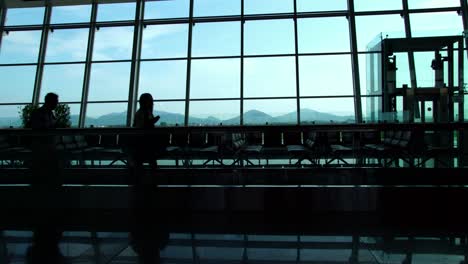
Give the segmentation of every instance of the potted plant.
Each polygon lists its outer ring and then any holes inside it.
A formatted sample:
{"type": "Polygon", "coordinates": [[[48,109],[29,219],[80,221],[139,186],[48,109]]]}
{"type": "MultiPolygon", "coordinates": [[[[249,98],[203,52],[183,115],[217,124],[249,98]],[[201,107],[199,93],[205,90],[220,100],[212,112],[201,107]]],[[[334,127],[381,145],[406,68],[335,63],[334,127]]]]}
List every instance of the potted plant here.
{"type": "MultiPolygon", "coordinates": [[[[70,107],[66,104],[58,104],[55,110],[54,111],[54,115],[56,118],[56,127],[59,128],[67,128],[71,126],[70,115],[70,107]]],[[[21,118],[22,124],[24,128],[31,128],[31,115],[33,111],[39,108],[39,106],[31,104],[28,104],[21,108],[20,107],[19,113],[21,118]]]]}

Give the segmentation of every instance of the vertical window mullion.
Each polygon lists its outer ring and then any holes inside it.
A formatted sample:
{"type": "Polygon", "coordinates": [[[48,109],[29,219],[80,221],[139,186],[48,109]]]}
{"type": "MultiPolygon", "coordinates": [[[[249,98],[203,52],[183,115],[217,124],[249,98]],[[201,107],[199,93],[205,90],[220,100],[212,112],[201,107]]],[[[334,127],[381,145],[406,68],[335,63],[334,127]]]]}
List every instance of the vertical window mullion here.
{"type": "Polygon", "coordinates": [[[297,0],[294,0],[294,25],[295,45],[295,60],[296,80],[296,88],[297,108],[297,124],[301,124],[300,101],[300,88],[299,63],[299,59],[298,52],[299,54],[298,45],[298,31],[297,10],[297,0]]]}
{"type": "Polygon", "coordinates": [[[353,82],[354,93],[354,97],[355,117],[356,123],[362,123],[362,109],[361,102],[360,79],[358,53],[357,42],[356,25],[354,7],[354,0],[348,0],[348,20],[349,24],[351,48],[352,60],[353,82]]]}
{"type": "Polygon", "coordinates": [[[84,76],[83,81],[83,85],[80,111],[79,122],[78,127],[84,127],[85,125],[87,105],[89,92],[90,77],[92,64],[92,57],[94,45],[94,40],[96,29],[96,21],[97,17],[98,7],[97,1],[93,1],[92,7],[90,24],[88,37],[87,52],[85,66],[84,76]]]}
{"type": "Polygon", "coordinates": [[[1,49],[2,39],[4,32],[4,27],[7,10],[6,8],[1,8],[0,6],[0,51],[1,49]]]}
{"type": "MultiPolygon", "coordinates": [[[[403,2],[403,15],[405,27],[405,30],[406,38],[412,38],[411,26],[409,13],[409,9],[408,0],[402,0],[403,2]]],[[[417,86],[417,79],[415,65],[414,52],[409,51],[411,52],[408,52],[408,57],[410,72],[411,86],[414,88],[418,87],[417,86]]],[[[415,108],[418,109],[420,108],[415,108]]]]}
{"type": "Polygon", "coordinates": [[[135,112],[138,93],[138,92],[140,65],[143,28],[144,0],[138,0],[136,4],[134,34],[132,49],[132,58],[130,74],[129,92],[127,114],[127,126],[131,126],[133,122],[133,113],[135,112]]]}
{"type": "Polygon", "coordinates": [[[188,127],[189,121],[189,116],[190,96],[191,72],[192,40],[192,36],[193,28],[194,24],[193,13],[194,0],[190,0],[189,22],[188,35],[188,39],[187,60],[186,91],[185,106],[185,116],[184,125],[188,127]]]}
{"type": "Polygon", "coordinates": [[[39,51],[37,63],[37,67],[36,72],[34,87],[32,99],[32,103],[36,105],[39,101],[40,92],[41,88],[43,71],[44,67],[44,63],[47,45],[49,30],[50,32],[50,21],[52,12],[52,8],[51,3],[47,1],[46,3],[42,28],[42,33],[39,51]]]}
{"type": "Polygon", "coordinates": [[[240,63],[240,114],[240,125],[242,126],[244,123],[243,112],[244,114],[244,28],[245,24],[244,15],[244,4],[245,0],[241,0],[241,38],[240,63]]]}
{"type": "MultiPolygon", "coordinates": [[[[465,48],[467,48],[468,46],[468,1],[466,0],[460,0],[461,3],[462,13],[463,24],[466,37],[465,40],[465,48]]],[[[468,50],[466,53],[468,59],[468,50]]]]}

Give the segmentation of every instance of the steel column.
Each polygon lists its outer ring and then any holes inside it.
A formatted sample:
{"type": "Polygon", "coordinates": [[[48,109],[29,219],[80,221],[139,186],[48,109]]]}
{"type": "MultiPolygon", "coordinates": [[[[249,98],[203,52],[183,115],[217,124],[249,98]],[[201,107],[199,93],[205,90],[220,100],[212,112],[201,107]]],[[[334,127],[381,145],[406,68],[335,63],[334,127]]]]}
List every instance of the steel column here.
{"type": "Polygon", "coordinates": [[[299,59],[298,52],[299,54],[298,45],[298,31],[297,10],[297,0],[294,0],[294,25],[295,45],[295,60],[296,80],[296,87],[297,107],[297,124],[301,124],[300,101],[300,88],[299,63],[299,59]]]}
{"type": "Polygon", "coordinates": [[[7,9],[3,7],[0,7],[0,48],[1,50],[2,39],[4,32],[4,26],[6,19],[6,17],[7,9]]]}
{"type": "Polygon", "coordinates": [[[348,17],[350,38],[350,42],[352,57],[353,84],[354,92],[355,119],[356,123],[362,123],[362,110],[360,84],[360,77],[358,55],[357,41],[355,17],[354,6],[354,0],[348,0],[348,11],[349,9],[348,17]]]}
{"type": "Polygon", "coordinates": [[[91,13],[91,17],[88,38],[86,59],[84,73],[82,94],[80,111],[79,122],[79,127],[81,128],[85,127],[86,114],[88,97],[89,93],[89,88],[91,73],[92,62],[92,58],[96,28],[96,22],[98,7],[97,1],[93,1],[91,13]]]}
{"type": "Polygon", "coordinates": [[[143,24],[144,8],[145,4],[144,0],[137,0],[136,3],[135,21],[132,57],[130,76],[129,92],[127,114],[127,126],[132,126],[133,123],[134,113],[136,109],[136,105],[138,93],[139,80],[140,64],[141,52],[141,48],[143,29],[143,24]]]}
{"type": "Polygon", "coordinates": [[[189,122],[189,114],[190,98],[191,70],[191,66],[192,44],[192,35],[194,23],[193,20],[193,10],[194,0],[190,0],[189,22],[188,40],[187,61],[186,87],[185,116],[184,126],[188,126],[189,122]]]}
{"type": "Polygon", "coordinates": [[[241,37],[240,64],[240,94],[240,125],[244,125],[244,117],[243,119],[244,113],[244,28],[245,24],[244,17],[244,1],[246,0],[241,0],[241,37]]]}
{"type": "Polygon", "coordinates": [[[43,24],[42,29],[42,33],[39,51],[38,58],[36,73],[34,87],[32,99],[32,103],[36,106],[39,102],[40,92],[42,83],[42,79],[46,52],[48,39],[48,35],[50,30],[50,22],[52,10],[51,2],[47,1],[46,3],[43,24]]]}

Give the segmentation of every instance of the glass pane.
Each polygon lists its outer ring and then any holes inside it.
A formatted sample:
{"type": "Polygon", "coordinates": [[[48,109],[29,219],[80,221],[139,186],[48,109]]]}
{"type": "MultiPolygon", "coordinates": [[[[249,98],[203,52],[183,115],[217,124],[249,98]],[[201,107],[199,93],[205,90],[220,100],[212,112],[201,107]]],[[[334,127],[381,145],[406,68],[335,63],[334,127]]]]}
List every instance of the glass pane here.
{"type": "Polygon", "coordinates": [[[454,35],[461,35],[463,31],[462,15],[461,17],[455,12],[439,12],[437,13],[424,13],[412,14],[410,15],[412,36],[415,37],[441,36],[454,35]]]}
{"type": "Polygon", "coordinates": [[[240,59],[216,59],[214,60],[192,60],[191,86],[190,89],[190,98],[240,98],[240,59]]]}
{"type": "Polygon", "coordinates": [[[227,56],[240,55],[240,38],[241,26],[240,22],[223,22],[221,23],[198,23],[193,27],[192,56],[196,57],[213,56],[227,56]]]}
{"type": "Polygon", "coordinates": [[[143,37],[141,57],[142,59],[161,58],[174,58],[187,57],[188,33],[188,24],[175,24],[173,25],[165,25],[147,26],[143,31],[143,37]]]}
{"type": "MultiPolygon", "coordinates": [[[[79,122],[80,108],[80,104],[68,104],[68,105],[70,108],[70,115],[71,127],[78,127],[79,122]]],[[[63,101],[61,95],[59,98],[60,101],[63,101]]]]}
{"type": "Polygon", "coordinates": [[[247,253],[250,259],[255,262],[255,261],[262,262],[277,261],[282,263],[287,262],[294,262],[297,258],[297,249],[274,248],[247,248],[247,253]]]}
{"type": "Polygon", "coordinates": [[[381,72],[381,67],[380,54],[373,53],[371,54],[359,54],[358,61],[359,59],[359,71],[360,77],[361,95],[370,95],[378,93],[381,94],[381,81],[379,78],[381,75],[380,70],[381,72]]]}
{"type": "Polygon", "coordinates": [[[11,67],[0,67],[0,79],[2,80],[0,86],[0,103],[15,103],[22,102],[27,103],[32,101],[32,96],[34,88],[35,77],[36,73],[36,66],[13,66],[11,67]]]}
{"type": "Polygon", "coordinates": [[[91,5],[75,5],[71,6],[56,6],[52,8],[51,24],[74,23],[90,22],[91,12],[91,5]]]}
{"type": "Polygon", "coordinates": [[[350,98],[328,98],[306,99],[301,99],[301,124],[322,123],[351,123],[355,122],[354,109],[354,100],[351,96],[350,98]]]}
{"type": "Polygon", "coordinates": [[[3,105],[1,106],[0,107],[0,128],[4,128],[15,127],[15,128],[22,127],[22,122],[20,118],[20,112],[24,105],[3,105]]]}
{"type": "Polygon", "coordinates": [[[135,18],[135,14],[136,4],[134,3],[119,3],[117,4],[101,4],[98,6],[97,21],[108,21],[129,20],[134,20],[135,18]]]}
{"type": "Polygon", "coordinates": [[[275,57],[273,58],[246,58],[244,61],[244,97],[275,97],[296,96],[295,57],[275,57]]]}
{"type": "Polygon", "coordinates": [[[88,99],[91,101],[99,101],[122,100],[128,100],[129,91],[130,69],[130,63],[94,63],[91,68],[91,76],[89,88],[89,95],[88,99]]]}
{"type": "Polygon", "coordinates": [[[404,22],[400,15],[381,15],[377,16],[357,16],[356,19],[357,39],[358,49],[360,51],[365,51],[379,43],[382,37],[397,38],[405,37],[405,33],[404,22]]]}
{"type": "MultiPolygon", "coordinates": [[[[323,262],[340,263],[349,261],[349,257],[352,253],[352,249],[300,249],[301,256],[305,262],[313,262],[317,263],[323,262]]],[[[371,263],[374,261],[368,261],[371,263]]]]}
{"type": "Polygon", "coordinates": [[[213,16],[239,15],[241,14],[241,0],[232,0],[228,1],[222,0],[194,0],[194,17],[213,16]]]}
{"type": "Polygon", "coordinates": [[[328,11],[347,10],[347,0],[332,0],[322,1],[300,0],[296,0],[297,2],[297,8],[298,12],[309,12],[324,11],[328,11]]]}
{"type": "Polygon", "coordinates": [[[373,96],[369,97],[362,97],[361,100],[363,116],[363,120],[368,123],[373,123],[381,121],[383,121],[382,112],[382,97],[380,96],[373,96]]]}
{"type": "Polygon", "coordinates": [[[95,34],[95,38],[93,56],[93,60],[127,60],[131,59],[132,54],[133,38],[133,27],[103,27],[98,30],[95,34]]]}
{"type": "Polygon", "coordinates": [[[435,87],[435,73],[433,69],[431,68],[432,60],[434,60],[435,54],[432,52],[418,52],[414,53],[416,72],[416,76],[418,83],[418,87],[435,87]]]}
{"type": "Polygon", "coordinates": [[[98,103],[100,104],[92,103],[87,104],[87,111],[85,121],[85,126],[87,127],[91,126],[98,127],[125,126],[126,124],[127,111],[128,103],[98,103]]]}
{"type": "Polygon", "coordinates": [[[141,62],[139,86],[139,94],[146,93],[152,93],[154,100],[163,99],[185,99],[186,95],[186,82],[187,64],[186,60],[176,61],[165,61],[141,62]]]}
{"type": "Polygon", "coordinates": [[[27,25],[33,25],[42,24],[44,20],[44,16],[45,8],[43,7],[36,7],[34,8],[16,8],[8,9],[7,11],[5,23],[6,26],[27,25]]]}
{"type": "Polygon", "coordinates": [[[185,119],[185,102],[154,102],[154,114],[161,117],[157,125],[162,126],[180,126],[184,125],[185,119]]]}
{"type": "Polygon", "coordinates": [[[460,0],[410,0],[412,1],[408,1],[408,4],[410,9],[429,8],[433,8],[454,7],[459,7],[460,5],[460,0]]]}
{"type": "Polygon", "coordinates": [[[150,19],[173,18],[180,18],[189,16],[189,12],[190,0],[174,0],[170,1],[146,1],[145,6],[145,13],[144,15],[145,19],[150,19]]]}
{"type": "Polygon", "coordinates": [[[195,125],[193,126],[204,125],[239,125],[240,123],[239,112],[240,114],[240,100],[230,100],[228,101],[191,101],[190,106],[189,125],[195,125]]]}
{"type": "Polygon", "coordinates": [[[248,55],[283,54],[292,54],[295,52],[294,35],[294,25],[293,20],[272,20],[250,21],[245,22],[245,54],[248,55]]]}
{"type": "Polygon", "coordinates": [[[402,1],[400,0],[356,0],[354,1],[355,11],[371,11],[390,10],[401,10],[402,8],[402,1]]]}
{"type": "Polygon", "coordinates": [[[4,64],[23,63],[37,63],[40,43],[41,35],[41,31],[12,31],[2,37],[2,41],[0,49],[0,63],[4,64]]]}
{"type": "Polygon", "coordinates": [[[65,102],[80,102],[82,95],[83,80],[84,74],[84,64],[71,64],[67,65],[45,65],[44,68],[41,93],[40,99],[42,103],[44,101],[44,97],[48,92],[53,92],[59,95],[60,101],[65,102]]]}
{"type": "Polygon", "coordinates": [[[323,18],[301,19],[298,20],[298,37],[299,53],[308,53],[331,52],[350,52],[349,30],[348,21],[345,17],[334,17],[332,18],[323,18]]]}
{"type": "Polygon", "coordinates": [[[244,100],[244,112],[243,117],[245,125],[265,125],[266,123],[271,124],[297,124],[297,100],[293,99],[276,99],[274,100],[244,100]]]}
{"type": "Polygon", "coordinates": [[[294,12],[294,4],[293,0],[277,0],[273,1],[269,0],[245,0],[244,5],[244,13],[248,15],[251,14],[257,14],[280,13],[287,13],[294,12]]]}
{"type": "Polygon", "coordinates": [[[48,37],[48,41],[46,55],[46,62],[57,62],[80,61],[85,61],[88,41],[89,29],[68,29],[64,30],[55,30],[49,33],[48,37]]]}
{"type": "Polygon", "coordinates": [[[351,63],[351,59],[350,55],[331,55],[327,56],[303,56],[299,58],[300,82],[300,96],[316,96],[339,95],[353,95],[353,83],[351,63]]]}

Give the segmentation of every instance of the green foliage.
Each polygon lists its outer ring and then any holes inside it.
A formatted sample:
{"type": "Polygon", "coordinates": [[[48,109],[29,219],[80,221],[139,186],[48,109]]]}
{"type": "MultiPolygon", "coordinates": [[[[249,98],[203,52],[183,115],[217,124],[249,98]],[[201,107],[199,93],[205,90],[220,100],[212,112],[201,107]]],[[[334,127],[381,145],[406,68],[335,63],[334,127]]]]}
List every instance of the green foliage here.
{"type": "Polygon", "coordinates": [[[24,128],[31,128],[31,115],[33,111],[39,108],[37,105],[30,104],[28,104],[23,107],[23,108],[20,107],[19,113],[21,118],[22,124],[24,128]]]}
{"type": "MultiPolygon", "coordinates": [[[[59,128],[67,128],[71,126],[70,115],[70,107],[66,104],[58,104],[58,105],[54,111],[54,115],[56,118],[56,127],[59,128]]],[[[39,108],[39,106],[31,104],[27,104],[22,108],[20,108],[19,112],[21,119],[23,127],[27,128],[31,128],[31,115],[33,111],[39,108]]]]}
{"type": "Polygon", "coordinates": [[[70,107],[66,104],[58,104],[58,105],[54,111],[54,114],[56,118],[56,127],[61,128],[67,128],[71,127],[70,114],[70,107]]]}

